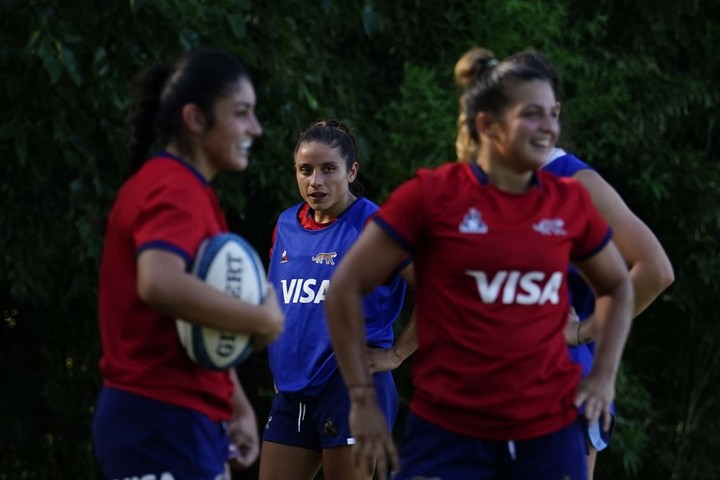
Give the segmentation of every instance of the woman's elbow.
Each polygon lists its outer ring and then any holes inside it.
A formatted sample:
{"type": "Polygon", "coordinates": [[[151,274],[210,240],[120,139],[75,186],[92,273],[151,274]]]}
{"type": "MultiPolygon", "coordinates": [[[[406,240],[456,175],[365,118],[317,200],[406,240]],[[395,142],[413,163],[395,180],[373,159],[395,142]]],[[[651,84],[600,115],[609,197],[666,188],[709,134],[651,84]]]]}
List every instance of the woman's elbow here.
{"type": "Polygon", "coordinates": [[[662,292],[670,286],[674,282],[675,278],[674,270],[668,258],[666,257],[661,261],[656,263],[655,269],[653,277],[654,277],[658,293],[662,292]]]}
{"type": "Polygon", "coordinates": [[[674,282],[675,278],[674,270],[671,265],[669,261],[668,261],[666,266],[663,270],[660,276],[661,282],[663,286],[663,290],[668,287],[674,282]]]}
{"type": "Polygon", "coordinates": [[[145,303],[151,306],[156,307],[165,303],[165,297],[167,296],[166,289],[161,281],[156,276],[150,275],[139,275],[137,281],[137,293],[139,298],[145,303]]]}
{"type": "Polygon", "coordinates": [[[147,281],[143,281],[138,278],[137,289],[137,293],[140,300],[147,304],[152,305],[157,297],[158,296],[157,289],[152,282],[147,281]]]}

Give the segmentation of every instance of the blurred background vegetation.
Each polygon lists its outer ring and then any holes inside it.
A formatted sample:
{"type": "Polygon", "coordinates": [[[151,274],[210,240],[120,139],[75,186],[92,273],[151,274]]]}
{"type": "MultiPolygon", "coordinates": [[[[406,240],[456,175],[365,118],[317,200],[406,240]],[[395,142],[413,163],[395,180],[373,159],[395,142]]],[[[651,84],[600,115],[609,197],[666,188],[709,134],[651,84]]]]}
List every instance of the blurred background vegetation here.
{"type": "MultiPolygon", "coordinates": [[[[676,283],[636,321],[624,359],[618,390],[618,422],[611,448],[600,454],[597,479],[720,479],[720,364],[717,301],[720,296],[720,61],[720,3],[715,0],[475,0],[319,0],[315,1],[187,0],[0,0],[0,309],[0,479],[97,479],[90,440],[90,424],[100,380],[97,367],[100,351],[96,320],[96,281],[106,213],[126,171],[129,143],[128,110],[133,75],[154,61],[170,62],[194,44],[215,45],[237,54],[253,68],[258,92],[258,114],[266,133],[253,150],[250,169],[244,175],[222,174],[216,183],[232,229],[247,237],[261,253],[268,252],[273,225],[280,211],[299,200],[292,170],[292,153],[298,133],[315,120],[334,117],[351,124],[361,145],[361,177],[368,197],[379,202],[418,167],[453,160],[457,99],[451,76],[455,60],[472,45],[488,46],[500,57],[528,47],[540,48],[556,65],[564,77],[563,146],[596,167],[661,239],[675,267],[676,283]]],[[[257,353],[239,371],[256,406],[259,424],[263,424],[272,389],[264,356],[257,353]]],[[[396,373],[404,403],[411,393],[405,365],[396,373]]],[[[237,478],[254,478],[254,468],[237,478]]]]}

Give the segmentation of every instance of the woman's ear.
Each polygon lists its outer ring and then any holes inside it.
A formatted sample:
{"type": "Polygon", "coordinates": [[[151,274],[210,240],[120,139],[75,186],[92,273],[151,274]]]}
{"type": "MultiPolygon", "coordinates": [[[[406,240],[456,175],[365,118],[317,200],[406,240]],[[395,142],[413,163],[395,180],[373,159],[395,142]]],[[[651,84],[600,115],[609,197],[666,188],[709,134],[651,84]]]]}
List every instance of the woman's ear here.
{"type": "Polygon", "coordinates": [[[356,178],[358,174],[359,168],[359,163],[357,162],[353,162],[348,172],[348,179],[351,184],[356,178]]]}
{"type": "Polygon", "coordinates": [[[205,116],[196,104],[192,103],[189,103],[184,105],[181,112],[184,125],[190,132],[198,134],[203,133],[206,125],[205,116]]]}
{"type": "Polygon", "coordinates": [[[476,114],[474,119],[475,123],[475,127],[478,134],[478,139],[484,136],[492,139],[496,139],[497,135],[494,127],[498,124],[492,116],[486,112],[482,111],[476,114]]]}

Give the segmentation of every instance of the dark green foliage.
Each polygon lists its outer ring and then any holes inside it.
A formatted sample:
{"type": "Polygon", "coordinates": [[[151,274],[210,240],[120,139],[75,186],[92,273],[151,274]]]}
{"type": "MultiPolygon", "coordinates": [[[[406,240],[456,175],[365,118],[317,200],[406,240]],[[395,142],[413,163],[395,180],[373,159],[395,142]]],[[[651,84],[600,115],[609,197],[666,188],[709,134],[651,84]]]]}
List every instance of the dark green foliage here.
{"type": "MultiPolygon", "coordinates": [[[[720,403],[716,391],[720,382],[719,331],[715,302],[720,295],[720,62],[716,53],[720,29],[720,3],[713,0],[667,2],[600,0],[417,1],[361,2],[346,0],[251,2],[247,0],[184,1],[106,0],[95,2],[0,0],[0,159],[0,296],[3,318],[0,328],[0,479],[30,478],[55,479],[97,477],[88,433],[100,380],[96,365],[100,354],[95,314],[97,272],[106,212],[126,172],[129,143],[128,111],[133,75],[155,61],[171,61],[190,46],[208,43],[239,54],[253,69],[258,91],[258,114],[266,133],[254,148],[248,173],[219,176],[217,185],[232,228],[248,237],[262,254],[268,251],[274,221],[281,210],[299,201],[291,161],[297,135],[313,121],[334,116],[351,124],[361,147],[361,179],[370,197],[379,202],[416,168],[453,159],[457,100],[451,72],[456,60],[471,45],[489,47],[500,57],[531,46],[546,53],[563,74],[563,143],[598,169],[660,238],[675,266],[676,282],[635,324],[618,384],[618,420],[612,448],[600,454],[597,479],[714,479],[720,475],[720,403]]],[[[242,369],[252,397],[265,407],[270,389],[262,358],[255,357],[242,369]]],[[[398,373],[403,413],[411,393],[405,365],[398,373]]]]}

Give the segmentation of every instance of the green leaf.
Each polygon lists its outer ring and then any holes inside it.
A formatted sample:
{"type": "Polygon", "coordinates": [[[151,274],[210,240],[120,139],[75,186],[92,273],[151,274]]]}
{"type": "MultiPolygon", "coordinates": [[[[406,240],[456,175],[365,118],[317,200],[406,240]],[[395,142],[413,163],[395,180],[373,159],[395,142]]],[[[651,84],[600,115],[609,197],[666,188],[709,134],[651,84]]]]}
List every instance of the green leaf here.
{"type": "Polygon", "coordinates": [[[366,3],[363,8],[362,14],[363,28],[365,33],[367,37],[372,38],[376,30],[377,20],[377,16],[371,3],[366,3]]]}
{"type": "Polygon", "coordinates": [[[245,23],[243,19],[238,15],[227,15],[226,18],[229,24],[234,35],[239,39],[244,38],[245,36],[245,23]]]}
{"type": "Polygon", "coordinates": [[[73,51],[65,45],[61,45],[61,60],[64,65],[65,69],[68,73],[72,79],[76,86],[81,86],[82,80],[73,51]]]}

